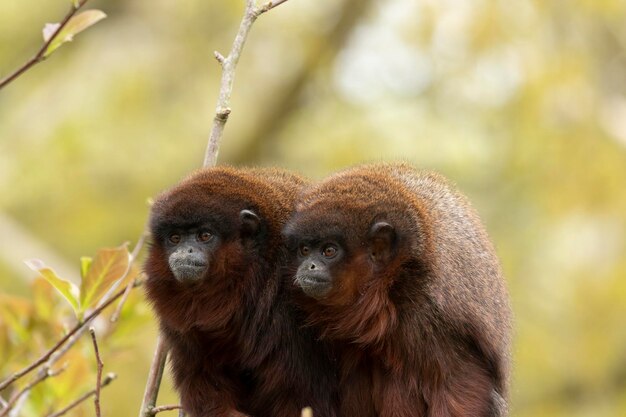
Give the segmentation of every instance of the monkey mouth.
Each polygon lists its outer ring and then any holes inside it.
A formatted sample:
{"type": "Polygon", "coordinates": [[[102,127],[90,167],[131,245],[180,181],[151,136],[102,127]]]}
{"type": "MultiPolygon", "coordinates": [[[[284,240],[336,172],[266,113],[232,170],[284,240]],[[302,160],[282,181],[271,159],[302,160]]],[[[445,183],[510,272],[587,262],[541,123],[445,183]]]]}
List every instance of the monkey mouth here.
{"type": "Polygon", "coordinates": [[[315,298],[319,298],[325,295],[330,291],[332,286],[329,277],[312,274],[307,274],[307,275],[299,277],[296,280],[297,285],[301,288],[304,293],[309,296],[315,298]]]}
{"type": "Polygon", "coordinates": [[[329,285],[330,284],[330,280],[320,277],[314,277],[306,276],[308,277],[304,277],[299,281],[301,286],[329,285]]]}
{"type": "Polygon", "coordinates": [[[200,281],[204,277],[208,264],[203,262],[186,262],[175,265],[171,268],[174,275],[179,282],[186,282],[188,283],[200,281]]]}

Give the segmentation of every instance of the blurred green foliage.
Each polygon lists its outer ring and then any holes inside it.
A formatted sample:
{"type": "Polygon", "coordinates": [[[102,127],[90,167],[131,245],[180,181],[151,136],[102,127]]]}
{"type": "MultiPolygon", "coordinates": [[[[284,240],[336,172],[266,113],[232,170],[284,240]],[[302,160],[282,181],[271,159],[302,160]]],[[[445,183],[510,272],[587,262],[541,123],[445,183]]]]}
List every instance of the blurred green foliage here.
{"type": "MultiPolygon", "coordinates": [[[[319,2],[292,0],[257,20],[240,62],[220,163],[285,166],[315,178],[361,161],[402,159],[446,174],[475,202],[498,249],[509,284],[516,317],[515,372],[512,388],[512,416],[614,417],[626,408],[626,85],[626,3],[622,0],[415,0],[319,2]]],[[[131,2],[94,0],[90,7],[101,9],[110,16],[0,92],[0,213],[18,223],[23,231],[76,267],[75,278],[81,275],[76,259],[99,248],[138,239],[147,215],[146,199],[201,165],[218,89],[220,68],[211,58],[213,50],[228,51],[242,13],[242,1],[207,0],[131,2]]],[[[34,357],[62,333],[63,324],[71,315],[56,295],[42,296],[43,285],[28,286],[29,270],[7,252],[17,237],[3,229],[0,262],[0,284],[3,288],[0,330],[19,317],[26,327],[10,336],[11,363],[0,361],[2,375],[34,357]],[[46,315],[37,309],[64,311],[46,315]]],[[[131,415],[138,411],[154,341],[154,326],[139,290],[133,293],[140,318],[122,319],[113,337],[103,342],[105,371],[117,371],[121,377],[103,392],[102,406],[107,415],[131,415]]],[[[29,58],[41,44],[40,28],[65,14],[68,1],[4,0],[0,3],[0,74],[7,74],[29,58]]],[[[94,363],[85,339],[85,356],[71,359],[68,370],[40,388],[40,404],[51,407],[44,393],[72,375],[87,375],[68,387],[77,395],[92,386],[94,363]]],[[[26,246],[19,258],[41,257],[52,267],[58,266],[26,246]]],[[[161,403],[177,401],[167,386],[161,403]]]]}

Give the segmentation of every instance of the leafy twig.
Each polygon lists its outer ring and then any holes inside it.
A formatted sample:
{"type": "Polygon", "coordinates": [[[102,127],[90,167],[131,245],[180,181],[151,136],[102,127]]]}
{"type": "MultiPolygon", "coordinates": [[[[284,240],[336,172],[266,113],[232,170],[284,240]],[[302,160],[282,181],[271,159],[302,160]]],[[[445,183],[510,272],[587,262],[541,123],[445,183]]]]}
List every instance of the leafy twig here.
{"type": "Polygon", "coordinates": [[[267,2],[263,6],[257,7],[255,0],[246,0],[246,8],[236,36],[228,56],[225,57],[218,52],[215,52],[215,57],[222,67],[222,73],[219,96],[213,121],[213,125],[207,147],[203,167],[215,166],[217,160],[220,142],[222,138],[225,125],[231,112],[229,107],[236,67],[248,35],[253,24],[260,15],[287,1],[288,0],[279,0],[267,2]]]}
{"type": "Polygon", "coordinates": [[[96,359],[97,369],[97,376],[95,392],[94,399],[94,405],[95,409],[96,417],[101,417],[100,402],[100,394],[102,379],[101,381],[102,375],[103,363],[102,363],[97,342],[95,331],[94,327],[89,327],[89,331],[92,339],[96,359]]]}
{"type": "MultiPolygon", "coordinates": [[[[86,393],[70,404],[57,412],[48,415],[47,417],[59,417],[63,415],[72,409],[79,405],[90,397],[96,394],[96,388],[86,393]]],[[[113,373],[109,373],[104,379],[101,384],[101,388],[108,386],[111,382],[117,378],[117,375],[113,373]]]]}
{"type": "Polygon", "coordinates": [[[48,48],[55,40],[70,20],[85,4],[89,0],[81,0],[77,3],[72,1],[69,11],[49,38],[42,46],[36,54],[19,68],[7,77],[0,81],[0,90],[21,75],[33,66],[41,62],[47,58],[45,54],[48,48]]]}
{"type": "MultiPolygon", "coordinates": [[[[50,359],[54,353],[58,351],[67,341],[79,332],[82,334],[86,329],[86,325],[103,311],[107,307],[120,297],[122,296],[126,289],[122,289],[116,293],[98,307],[81,322],[80,322],[73,328],[51,348],[38,359],[26,367],[10,376],[0,383],[0,391],[1,391],[16,381],[41,365],[50,359]]],[[[78,338],[72,340],[74,344],[77,339],[78,338]]],[[[135,285],[140,285],[140,283],[136,283],[135,285]]]]}

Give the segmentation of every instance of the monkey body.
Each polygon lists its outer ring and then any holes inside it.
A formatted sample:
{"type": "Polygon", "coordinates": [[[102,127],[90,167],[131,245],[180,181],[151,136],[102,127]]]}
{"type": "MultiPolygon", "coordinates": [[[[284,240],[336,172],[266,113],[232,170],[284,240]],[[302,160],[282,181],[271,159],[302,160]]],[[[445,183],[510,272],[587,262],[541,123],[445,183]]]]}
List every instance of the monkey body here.
{"type": "Polygon", "coordinates": [[[419,172],[405,164],[379,164],[353,168],[333,175],[305,192],[284,232],[291,248],[298,253],[295,281],[304,290],[298,299],[308,313],[308,322],[317,329],[322,337],[332,341],[339,359],[341,417],[500,417],[506,415],[510,341],[510,312],[507,294],[495,252],[476,214],[467,200],[438,175],[419,172]]]}
{"type": "Polygon", "coordinates": [[[170,348],[170,358],[174,381],[184,408],[191,417],[298,417],[303,406],[311,406],[319,417],[335,417],[336,389],[335,373],[326,345],[315,341],[310,329],[298,329],[302,318],[292,304],[292,285],[282,271],[286,254],[280,231],[292,212],[298,191],[305,184],[301,178],[283,171],[267,169],[240,169],[222,167],[200,170],[160,196],[152,208],[150,225],[153,241],[145,266],[147,295],[159,318],[161,330],[170,348]]]}

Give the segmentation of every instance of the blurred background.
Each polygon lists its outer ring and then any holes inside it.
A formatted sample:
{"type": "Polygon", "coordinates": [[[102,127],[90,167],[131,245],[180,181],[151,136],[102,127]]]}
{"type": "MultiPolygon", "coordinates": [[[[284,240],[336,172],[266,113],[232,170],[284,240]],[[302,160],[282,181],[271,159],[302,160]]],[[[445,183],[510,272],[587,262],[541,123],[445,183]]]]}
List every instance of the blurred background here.
{"type": "MultiPolygon", "coordinates": [[[[475,203],[497,248],[507,278],[515,314],[514,375],[512,385],[512,417],[614,417],[626,413],[626,3],[622,0],[387,0],[343,0],[331,1],[291,0],[257,20],[238,66],[230,117],[220,151],[220,164],[281,166],[316,179],[359,162],[403,160],[447,175],[475,203]]],[[[139,238],[148,212],[146,200],[201,165],[217,98],[220,70],[212,50],[228,53],[242,14],[244,1],[221,0],[151,1],[93,0],[87,6],[101,8],[109,16],[0,92],[0,377],[22,367],[52,344],[72,322],[72,312],[48,284],[37,279],[21,260],[39,257],[67,279],[79,280],[81,256],[139,238]]],[[[101,340],[105,370],[117,372],[120,378],[102,392],[103,415],[130,416],[138,413],[156,337],[155,322],[140,289],[135,291],[115,332],[101,340]]],[[[0,5],[0,75],[7,75],[39,49],[43,24],[60,20],[66,11],[68,0],[1,0],[0,5]]],[[[93,387],[95,364],[88,339],[67,357],[68,371],[35,389],[22,410],[24,416],[38,416],[59,408],[93,387]]],[[[168,376],[158,403],[177,403],[168,376]]],[[[91,403],[72,412],[74,416],[94,415],[91,403]]]]}

